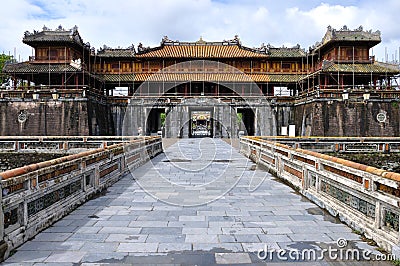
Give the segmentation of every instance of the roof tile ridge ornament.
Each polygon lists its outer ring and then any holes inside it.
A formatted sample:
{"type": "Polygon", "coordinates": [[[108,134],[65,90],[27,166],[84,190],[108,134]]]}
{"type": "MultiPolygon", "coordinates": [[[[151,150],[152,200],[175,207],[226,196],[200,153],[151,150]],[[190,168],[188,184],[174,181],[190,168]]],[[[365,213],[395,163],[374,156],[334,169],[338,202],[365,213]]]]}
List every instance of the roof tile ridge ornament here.
{"type": "Polygon", "coordinates": [[[281,46],[283,47],[274,48],[276,47],[271,47],[272,49],[283,50],[300,50],[301,48],[300,44],[297,44],[291,47],[288,47],[284,45],[281,46]]]}
{"type": "Polygon", "coordinates": [[[381,33],[380,30],[376,30],[375,32],[372,32],[372,29],[366,31],[365,32],[374,36],[376,36],[380,37],[381,33]]]}
{"type": "Polygon", "coordinates": [[[137,48],[138,49],[138,53],[145,53],[149,51],[150,51],[150,47],[144,47],[142,43],[140,41],[137,48]]]}
{"type": "Polygon", "coordinates": [[[64,31],[66,30],[62,27],[61,23],[55,30],[56,31],[64,31]]]}
{"type": "Polygon", "coordinates": [[[258,47],[248,48],[250,47],[241,46],[242,49],[243,47],[243,49],[258,53],[263,54],[267,54],[267,50],[268,50],[266,45],[264,44],[266,43],[262,43],[260,47],[256,48],[258,47]]]}
{"type": "Polygon", "coordinates": [[[70,37],[73,38],[78,35],[79,35],[78,31],[78,27],[76,25],[68,31],[70,31],[70,37]]]}
{"type": "Polygon", "coordinates": [[[259,49],[258,47],[258,51],[263,53],[267,53],[267,45],[266,47],[265,43],[262,43],[260,47],[259,49]]]}
{"type": "Polygon", "coordinates": [[[134,44],[131,44],[130,47],[129,45],[127,49],[131,51],[133,54],[134,56],[136,53],[136,52],[134,44]]]}
{"type": "Polygon", "coordinates": [[[24,32],[24,36],[25,38],[29,36],[33,36],[33,35],[37,34],[37,32],[35,29],[32,33],[27,30],[27,31],[24,32]]]}
{"type": "Polygon", "coordinates": [[[166,34],[164,37],[163,35],[163,37],[160,44],[162,46],[166,44],[174,45],[172,44],[176,43],[180,43],[179,40],[176,40],[174,41],[170,39],[169,38],[166,34]]]}
{"type": "Polygon", "coordinates": [[[81,44],[84,48],[90,49],[90,44],[89,42],[85,43],[84,42],[80,35],[78,31],[78,27],[76,24],[72,29],[68,30],[70,31],[70,35],[69,35],[71,39],[74,39],[77,43],[81,44]]]}
{"type": "Polygon", "coordinates": [[[200,36],[199,40],[194,43],[202,45],[204,44],[207,44],[207,42],[203,40],[202,36],[200,36]]]}
{"type": "Polygon", "coordinates": [[[165,43],[172,43],[175,42],[170,39],[170,37],[169,39],[167,35],[164,35],[162,39],[161,38],[161,43],[159,44],[163,45],[165,43]]]}
{"type": "Polygon", "coordinates": [[[101,52],[112,49],[108,46],[104,44],[103,45],[103,46],[98,49],[98,52],[101,52]]]}
{"type": "Polygon", "coordinates": [[[336,35],[336,28],[335,30],[332,26],[328,25],[327,30],[321,42],[316,42],[313,48],[317,48],[322,45],[328,42],[333,39],[336,35]]]}
{"type": "MultiPolygon", "coordinates": [[[[233,39],[227,40],[224,39],[222,43],[226,45],[236,45],[241,46],[241,42],[239,36],[236,34],[233,39]]],[[[253,48],[248,48],[251,49],[253,48]]]]}

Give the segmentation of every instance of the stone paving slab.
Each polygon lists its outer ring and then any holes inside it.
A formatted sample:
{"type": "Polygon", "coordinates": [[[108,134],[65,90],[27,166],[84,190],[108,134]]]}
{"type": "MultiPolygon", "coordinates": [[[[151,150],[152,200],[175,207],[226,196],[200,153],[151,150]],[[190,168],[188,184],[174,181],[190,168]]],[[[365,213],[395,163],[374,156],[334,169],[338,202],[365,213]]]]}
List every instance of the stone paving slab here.
{"type": "Polygon", "coordinates": [[[251,261],[250,256],[246,253],[215,253],[215,259],[217,264],[230,264],[228,265],[237,264],[242,264],[251,263],[251,261]]]}
{"type": "MultiPolygon", "coordinates": [[[[270,250],[311,248],[318,250],[334,244],[338,238],[343,237],[359,249],[379,252],[367,245],[348,227],[338,222],[319,208],[244,157],[222,140],[182,139],[170,144],[166,152],[140,167],[131,175],[127,175],[107,190],[103,195],[80,206],[69,215],[17,249],[16,253],[7,260],[3,265],[129,265],[133,264],[188,265],[266,265],[281,265],[283,262],[275,259],[270,261],[258,258],[258,252],[266,247],[270,250]],[[252,187],[262,181],[254,192],[252,187]],[[233,185],[228,190],[226,184],[233,185]]],[[[296,265],[372,265],[366,262],[343,262],[324,260],[310,263],[291,260],[296,265]]],[[[373,265],[391,265],[385,262],[379,263],[373,265]]]]}

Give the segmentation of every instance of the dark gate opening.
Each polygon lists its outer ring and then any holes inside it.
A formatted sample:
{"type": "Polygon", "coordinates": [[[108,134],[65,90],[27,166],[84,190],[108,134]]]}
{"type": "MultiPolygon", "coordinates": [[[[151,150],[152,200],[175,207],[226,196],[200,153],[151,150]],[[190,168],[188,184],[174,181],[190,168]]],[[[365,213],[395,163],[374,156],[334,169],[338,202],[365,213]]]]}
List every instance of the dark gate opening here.
{"type": "Polygon", "coordinates": [[[252,109],[250,108],[238,108],[237,110],[239,126],[239,131],[244,131],[244,135],[254,136],[255,132],[255,115],[252,109]]]}
{"type": "Polygon", "coordinates": [[[165,123],[165,116],[166,118],[165,109],[163,108],[152,108],[150,112],[147,119],[147,132],[146,130],[147,135],[153,135],[151,136],[160,135],[165,135],[163,134],[165,123]]]}

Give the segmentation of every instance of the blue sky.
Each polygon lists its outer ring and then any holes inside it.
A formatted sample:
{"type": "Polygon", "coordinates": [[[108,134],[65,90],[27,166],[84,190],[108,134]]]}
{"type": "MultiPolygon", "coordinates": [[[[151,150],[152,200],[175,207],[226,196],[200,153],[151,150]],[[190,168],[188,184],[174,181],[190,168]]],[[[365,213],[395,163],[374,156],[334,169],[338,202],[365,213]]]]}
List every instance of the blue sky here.
{"type": "Polygon", "coordinates": [[[238,33],[243,45],[251,47],[258,47],[263,43],[275,46],[293,46],[297,44],[306,49],[322,39],[328,25],[338,29],[346,24],[351,30],[363,25],[364,29],[380,30],[382,34],[382,43],[375,47],[373,52],[379,60],[385,60],[385,49],[389,59],[399,58],[400,32],[397,27],[400,23],[398,12],[400,8],[400,0],[345,0],[339,1],[327,0],[322,2],[314,0],[287,0],[283,1],[267,0],[129,0],[8,0],[7,8],[0,11],[1,22],[0,27],[0,52],[16,54],[17,59],[26,60],[32,52],[31,48],[21,43],[24,31],[41,30],[44,25],[53,29],[61,25],[65,28],[71,28],[76,24],[84,41],[88,42],[97,49],[105,45],[113,47],[126,47],[141,42],[146,46],[157,46],[165,34],[171,39],[185,41],[196,41],[201,36],[206,41],[220,41],[224,39],[231,39],[238,33]]]}

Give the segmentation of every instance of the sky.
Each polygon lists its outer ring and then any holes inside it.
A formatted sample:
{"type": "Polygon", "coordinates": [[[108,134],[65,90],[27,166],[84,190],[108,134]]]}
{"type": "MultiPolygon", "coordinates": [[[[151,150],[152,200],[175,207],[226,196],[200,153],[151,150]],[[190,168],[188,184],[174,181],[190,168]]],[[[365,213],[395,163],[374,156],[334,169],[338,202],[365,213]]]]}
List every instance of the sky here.
{"type": "Polygon", "coordinates": [[[158,46],[163,36],[168,36],[171,40],[188,41],[196,41],[201,37],[207,41],[219,41],[231,39],[238,34],[243,46],[260,47],[262,43],[278,47],[291,47],[298,44],[306,50],[317,42],[321,41],[329,25],[338,30],[345,25],[352,30],[362,25],[364,30],[381,31],[382,42],[371,51],[379,61],[399,60],[400,42],[400,14],[400,0],[327,0],[322,2],[313,0],[152,0],[8,0],[6,5],[0,9],[0,52],[15,55],[17,60],[24,61],[32,54],[32,49],[21,42],[25,31],[42,30],[43,26],[54,29],[60,25],[66,29],[72,28],[76,25],[82,38],[97,50],[104,45],[114,48],[125,48],[133,44],[136,48],[140,41],[145,46],[158,46]]]}

